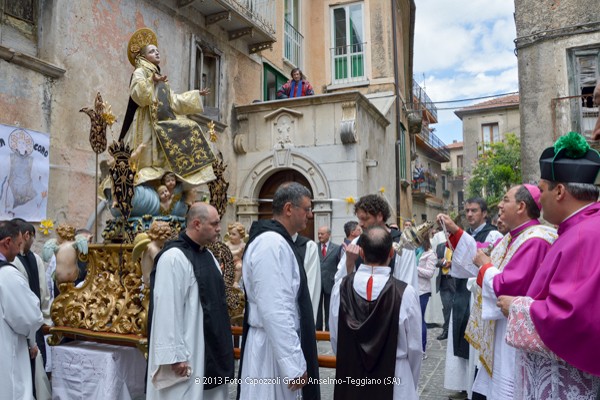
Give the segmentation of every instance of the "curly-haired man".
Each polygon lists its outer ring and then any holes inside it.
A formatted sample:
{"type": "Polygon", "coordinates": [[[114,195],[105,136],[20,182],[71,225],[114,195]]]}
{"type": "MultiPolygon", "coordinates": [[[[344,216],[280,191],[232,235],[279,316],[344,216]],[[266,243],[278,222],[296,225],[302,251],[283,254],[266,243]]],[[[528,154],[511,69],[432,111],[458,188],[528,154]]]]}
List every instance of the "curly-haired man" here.
{"type": "MultiPolygon", "coordinates": [[[[370,194],[362,197],[355,203],[354,210],[360,226],[364,230],[376,226],[384,227],[391,233],[394,240],[398,242],[401,232],[396,230],[392,230],[385,224],[391,215],[391,211],[386,199],[379,195],[374,194],[370,194]]],[[[403,249],[402,254],[396,254],[390,263],[392,269],[392,273],[395,278],[405,282],[414,288],[418,288],[418,280],[415,251],[412,249],[403,249]]],[[[345,252],[342,256],[338,265],[335,279],[336,285],[345,276],[350,274],[355,271],[362,261],[360,254],[361,248],[356,237],[352,242],[345,247],[345,252]]]]}

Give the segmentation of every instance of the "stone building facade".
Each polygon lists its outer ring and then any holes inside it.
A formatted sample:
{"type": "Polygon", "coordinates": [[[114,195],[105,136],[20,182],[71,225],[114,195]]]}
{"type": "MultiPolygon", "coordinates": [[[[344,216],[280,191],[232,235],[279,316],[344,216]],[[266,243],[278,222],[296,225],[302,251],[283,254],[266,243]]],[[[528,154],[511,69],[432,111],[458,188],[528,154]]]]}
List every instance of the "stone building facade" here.
{"type": "Polygon", "coordinates": [[[478,157],[485,152],[491,143],[499,142],[503,141],[507,133],[512,133],[519,137],[521,133],[519,106],[520,101],[518,94],[513,94],[478,103],[456,110],[455,113],[461,120],[463,124],[463,150],[464,160],[462,168],[465,179],[464,184],[466,186],[475,163],[478,157]]]}
{"type": "MultiPolygon", "coordinates": [[[[130,36],[137,28],[148,27],[156,31],[162,58],[161,69],[176,92],[210,86],[212,94],[205,98],[205,113],[194,117],[206,131],[208,122],[213,120],[218,137],[213,149],[224,159],[231,200],[224,221],[241,220],[248,227],[251,221],[269,216],[268,201],[274,185],[284,179],[296,179],[309,185],[314,195],[315,220],[309,235],[316,234],[316,226],[330,225],[338,242],[343,235],[342,224],[354,217],[349,199],[376,192],[383,193],[398,216],[411,214],[410,167],[409,105],[412,95],[412,63],[415,9],[413,0],[368,0],[353,2],[290,0],[136,0],[128,1],[86,0],[75,2],[51,0],[8,1],[0,13],[0,123],[50,134],[50,175],[47,216],[58,223],[67,221],[78,226],[91,226],[95,213],[96,162],[88,141],[89,118],[78,110],[91,105],[98,91],[109,104],[119,120],[108,133],[109,142],[118,137],[128,100],[128,84],[133,69],[127,59],[126,46],[130,36]],[[274,100],[276,88],[288,79],[291,68],[300,67],[315,89],[315,96],[306,99],[274,100]]],[[[104,152],[99,161],[109,158],[104,152]]]]}
{"type": "Polygon", "coordinates": [[[598,115],[598,109],[592,105],[590,95],[600,76],[600,9],[596,0],[548,1],[525,0],[515,0],[515,16],[517,36],[515,41],[519,71],[519,86],[521,110],[521,141],[523,180],[534,180],[539,178],[539,167],[538,160],[542,149],[548,147],[560,136],[572,130],[588,136],[598,115]]]}

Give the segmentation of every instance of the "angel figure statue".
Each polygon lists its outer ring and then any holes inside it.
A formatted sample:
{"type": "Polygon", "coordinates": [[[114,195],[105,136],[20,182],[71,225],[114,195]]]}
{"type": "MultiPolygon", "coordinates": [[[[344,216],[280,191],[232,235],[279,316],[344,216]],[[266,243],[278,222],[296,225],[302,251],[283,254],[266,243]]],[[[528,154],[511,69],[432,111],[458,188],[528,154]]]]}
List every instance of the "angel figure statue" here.
{"type": "Polygon", "coordinates": [[[228,233],[225,238],[225,243],[232,252],[235,269],[233,287],[240,287],[239,283],[242,276],[242,256],[246,245],[247,237],[245,228],[240,222],[235,222],[228,225],[228,233]]]}
{"type": "MultiPolygon", "coordinates": [[[[87,264],[85,257],[88,253],[88,244],[92,237],[90,232],[86,230],[81,230],[81,233],[76,234],[75,228],[67,224],[60,224],[56,230],[59,239],[50,239],[43,245],[42,257],[45,262],[49,262],[53,255],[56,257],[56,268],[54,278],[56,284],[55,290],[63,283],[72,283],[77,286],[81,284],[85,279],[87,272],[87,264]]],[[[59,295],[55,291],[55,296],[59,295]]]]}
{"type": "Polygon", "coordinates": [[[150,281],[150,276],[154,263],[154,259],[163,247],[166,241],[172,238],[173,232],[168,222],[162,221],[154,221],[147,232],[138,234],[135,238],[133,243],[134,247],[132,256],[134,261],[140,260],[140,262],[142,269],[142,278],[145,285],[149,287],[150,281]]]}

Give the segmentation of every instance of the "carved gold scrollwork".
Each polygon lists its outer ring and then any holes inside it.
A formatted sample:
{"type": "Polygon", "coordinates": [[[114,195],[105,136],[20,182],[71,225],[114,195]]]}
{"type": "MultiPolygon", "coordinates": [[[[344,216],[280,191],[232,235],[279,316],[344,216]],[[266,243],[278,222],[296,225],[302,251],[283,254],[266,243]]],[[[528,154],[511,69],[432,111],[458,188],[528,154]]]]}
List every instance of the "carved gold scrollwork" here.
{"type": "Polygon", "coordinates": [[[87,276],[81,288],[75,288],[72,283],[64,283],[60,285],[60,295],[55,298],[51,311],[51,316],[55,326],[85,329],[97,332],[105,332],[146,336],[146,327],[148,303],[148,289],[142,286],[142,276],[140,263],[132,261],[132,245],[104,245],[90,245],[88,257],[87,276]]]}

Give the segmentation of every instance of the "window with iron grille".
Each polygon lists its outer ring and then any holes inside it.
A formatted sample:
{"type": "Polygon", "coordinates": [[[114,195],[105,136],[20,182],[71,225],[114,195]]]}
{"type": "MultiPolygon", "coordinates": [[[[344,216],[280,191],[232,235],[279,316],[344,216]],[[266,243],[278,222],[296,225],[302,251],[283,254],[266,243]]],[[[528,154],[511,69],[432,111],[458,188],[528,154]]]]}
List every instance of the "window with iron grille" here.
{"type": "MultiPolygon", "coordinates": [[[[590,137],[599,114],[599,109],[594,105],[592,95],[595,87],[599,81],[600,77],[600,47],[588,47],[582,48],[570,49],[568,53],[569,61],[569,81],[571,82],[570,93],[574,98],[570,100],[571,122],[571,130],[579,132],[585,136],[590,137]]],[[[567,132],[560,132],[561,135],[567,132]]]]}
{"type": "Polygon", "coordinates": [[[285,0],[284,34],[284,58],[295,67],[302,68],[302,51],[303,37],[300,32],[300,25],[299,0],[285,0]]]}
{"type": "Polygon", "coordinates": [[[332,84],[338,84],[345,83],[360,82],[365,80],[365,63],[366,59],[365,50],[366,46],[364,28],[364,13],[363,9],[364,5],[361,1],[360,3],[356,3],[348,4],[331,8],[331,36],[333,45],[331,52],[332,84]]]}

